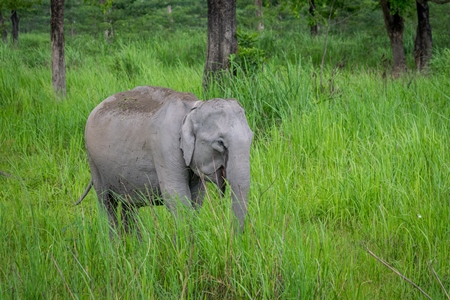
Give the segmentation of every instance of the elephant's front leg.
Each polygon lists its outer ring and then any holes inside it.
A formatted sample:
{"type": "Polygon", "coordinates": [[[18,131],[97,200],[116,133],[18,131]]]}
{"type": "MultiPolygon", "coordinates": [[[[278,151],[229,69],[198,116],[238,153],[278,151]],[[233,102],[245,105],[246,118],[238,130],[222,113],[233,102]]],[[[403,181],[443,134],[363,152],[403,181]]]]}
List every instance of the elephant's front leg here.
{"type": "Polygon", "coordinates": [[[201,178],[192,172],[189,184],[191,193],[192,200],[191,201],[193,206],[196,210],[200,209],[203,203],[203,200],[205,196],[206,188],[206,183],[204,178],[201,178]]]}
{"type": "Polygon", "coordinates": [[[173,215],[177,218],[180,209],[187,208],[192,208],[191,199],[191,193],[189,185],[189,179],[187,170],[183,170],[179,171],[161,168],[158,172],[158,175],[160,190],[166,206],[173,215]]]}

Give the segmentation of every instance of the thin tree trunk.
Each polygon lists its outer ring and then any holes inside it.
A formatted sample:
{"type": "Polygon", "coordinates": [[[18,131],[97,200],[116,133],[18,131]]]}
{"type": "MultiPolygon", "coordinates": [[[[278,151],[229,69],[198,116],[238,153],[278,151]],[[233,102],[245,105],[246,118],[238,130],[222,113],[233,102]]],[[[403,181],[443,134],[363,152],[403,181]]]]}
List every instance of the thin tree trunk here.
{"type": "Polygon", "coordinates": [[[262,4],[262,0],[255,0],[256,12],[256,16],[258,20],[258,31],[260,31],[264,29],[263,17],[262,4]]]}
{"type": "Polygon", "coordinates": [[[311,36],[317,36],[318,34],[318,27],[316,17],[316,9],[315,2],[314,0],[310,0],[309,12],[312,22],[310,25],[310,32],[311,36]]]}
{"type": "Polygon", "coordinates": [[[52,84],[55,92],[60,96],[64,97],[66,94],[66,70],[65,66],[64,45],[64,0],[51,0],[51,33],[52,55],[52,84]]]}
{"type": "Polygon", "coordinates": [[[208,0],[208,35],[207,58],[204,70],[203,81],[203,85],[206,89],[211,82],[211,81],[220,79],[223,72],[228,70],[230,65],[229,58],[231,54],[237,54],[236,17],[236,0],[208,0]]]}
{"type": "Polygon", "coordinates": [[[110,28],[106,29],[104,33],[105,35],[105,41],[108,42],[114,35],[114,30],[112,21],[109,17],[109,16],[111,12],[111,8],[109,9],[107,9],[104,14],[104,21],[105,25],[107,22],[110,26],[110,28]]]}
{"type": "Polygon", "coordinates": [[[400,16],[398,8],[392,15],[390,4],[387,0],[380,0],[382,10],[387,31],[391,44],[392,51],[393,57],[393,75],[397,76],[406,71],[406,62],[403,43],[404,23],[402,16],[400,16]]]}
{"type": "Polygon", "coordinates": [[[12,40],[14,45],[17,46],[18,42],[19,30],[19,18],[16,10],[12,10],[11,14],[12,30],[12,40]]]}
{"type": "Polygon", "coordinates": [[[431,26],[429,20],[429,11],[428,0],[416,0],[417,13],[418,17],[418,24],[416,34],[414,50],[413,54],[414,56],[415,64],[417,71],[422,71],[427,69],[429,61],[432,55],[432,33],[431,26]]]}
{"type": "Polygon", "coordinates": [[[2,42],[5,43],[7,43],[7,31],[5,27],[5,20],[2,15],[1,10],[0,13],[0,29],[2,38],[2,42]]]}

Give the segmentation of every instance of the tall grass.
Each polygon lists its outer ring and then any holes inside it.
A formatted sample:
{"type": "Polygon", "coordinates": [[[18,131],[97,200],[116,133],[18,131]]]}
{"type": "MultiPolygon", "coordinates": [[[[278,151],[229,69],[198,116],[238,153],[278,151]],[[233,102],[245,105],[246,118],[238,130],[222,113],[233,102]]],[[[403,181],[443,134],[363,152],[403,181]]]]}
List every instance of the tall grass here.
{"type": "Polygon", "coordinates": [[[25,35],[19,50],[0,46],[0,262],[0,294],[2,299],[97,299],[112,298],[141,299],[312,299],[417,299],[424,296],[369,255],[365,248],[370,249],[425,290],[435,299],[444,298],[444,293],[430,271],[432,266],[446,287],[450,288],[450,191],[449,187],[450,173],[450,114],[448,77],[441,66],[448,64],[446,51],[435,57],[433,73],[425,77],[410,74],[398,80],[383,78],[381,70],[364,68],[336,69],[333,63],[327,64],[322,87],[319,83],[317,67],[310,58],[299,55],[292,59],[278,54],[268,61],[261,73],[229,80],[223,89],[216,88],[203,95],[201,84],[204,39],[197,35],[188,36],[175,33],[172,39],[98,44],[86,37],[69,40],[66,51],[68,64],[68,96],[63,102],[54,98],[50,83],[49,50],[42,36],[25,35]],[[105,216],[97,207],[95,194],[91,192],[80,206],[72,206],[90,179],[83,139],[84,124],[91,109],[110,94],[144,84],[164,86],[197,94],[201,98],[236,97],[246,109],[250,125],[256,134],[251,155],[252,184],[245,232],[237,235],[231,230],[232,218],[228,198],[219,199],[211,188],[200,214],[186,218],[178,227],[163,207],[140,209],[142,242],[132,235],[110,240],[105,216]]]}

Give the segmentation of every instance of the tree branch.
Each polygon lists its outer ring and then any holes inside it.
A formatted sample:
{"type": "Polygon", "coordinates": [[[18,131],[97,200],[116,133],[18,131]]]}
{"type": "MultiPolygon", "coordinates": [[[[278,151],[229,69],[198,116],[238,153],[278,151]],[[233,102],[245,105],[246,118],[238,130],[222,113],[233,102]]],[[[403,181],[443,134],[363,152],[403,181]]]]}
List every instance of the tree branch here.
{"type": "Polygon", "coordinates": [[[429,299],[432,300],[432,298],[423,290],[417,285],[405,276],[402,274],[396,269],[383,260],[377,256],[369,249],[364,245],[363,246],[367,252],[377,260],[387,267],[403,279],[412,285],[417,289],[424,295],[429,299]]]}
{"type": "Polygon", "coordinates": [[[9,177],[11,177],[14,176],[1,170],[0,171],[0,176],[9,177]]]}
{"type": "Polygon", "coordinates": [[[448,299],[450,300],[450,295],[449,295],[437,274],[432,265],[431,260],[429,263],[429,266],[433,274],[441,287],[445,294],[447,298],[448,299]]]}

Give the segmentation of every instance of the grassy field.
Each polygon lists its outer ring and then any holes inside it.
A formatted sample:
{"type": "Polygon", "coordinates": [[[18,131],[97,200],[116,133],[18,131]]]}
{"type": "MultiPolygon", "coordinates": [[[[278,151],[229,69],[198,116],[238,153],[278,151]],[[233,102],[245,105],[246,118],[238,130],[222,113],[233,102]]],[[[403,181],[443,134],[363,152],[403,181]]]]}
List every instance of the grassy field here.
{"type": "MultiPolygon", "coordinates": [[[[264,67],[264,72],[231,80],[223,90],[215,89],[204,96],[201,84],[206,39],[201,34],[173,33],[172,37],[143,41],[104,43],[83,36],[67,40],[67,99],[55,99],[51,86],[49,41],[46,35],[22,35],[19,50],[0,44],[0,232],[0,299],[398,299],[425,299],[424,295],[369,254],[370,250],[419,286],[434,299],[445,299],[445,294],[433,272],[437,274],[446,289],[450,290],[450,95],[450,51],[436,50],[430,74],[424,76],[411,73],[395,81],[384,75],[386,67],[374,61],[365,65],[349,47],[349,60],[343,69],[335,68],[339,58],[326,64],[321,87],[319,65],[307,54],[324,43],[299,36],[298,40],[307,41],[310,48],[296,53],[272,53],[264,67]],[[140,209],[140,219],[143,235],[141,243],[132,236],[110,241],[105,216],[98,211],[95,193],[91,192],[80,206],[73,205],[90,179],[83,138],[85,121],[90,111],[107,96],[138,85],[156,85],[195,93],[199,98],[234,97],[242,103],[255,136],[251,157],[252,182],[248,216],[244,233],[236,236],[231,229],[230,202],[217,197],[211,188],[201,213],[177,227],[164,207],[140,209]]],[[[331,37],[329,57],[343,56],[339,44],[352,45],[367,39],[363,36],[348,40],[331,37]]],[[[270,34],[261,41],[270,41],[270,34]]],[[[383,57],[378,51],[373,57],[383,57]]]]}

